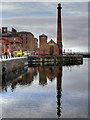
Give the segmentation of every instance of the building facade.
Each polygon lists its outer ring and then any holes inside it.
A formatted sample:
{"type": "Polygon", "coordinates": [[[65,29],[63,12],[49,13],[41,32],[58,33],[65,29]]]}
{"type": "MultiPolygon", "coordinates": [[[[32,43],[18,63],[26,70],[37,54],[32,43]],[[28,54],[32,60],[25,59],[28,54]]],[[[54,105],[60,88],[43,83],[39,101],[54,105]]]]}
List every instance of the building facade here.
{"type": "Polygon", "coordinates": [[[35,36],[30,32],[18,32],[13,28],[12,27],[12,31],[8,31],[8,28],[6,27],[2,27],[2,29],[0,29],[0,52],[4,53],[8,52],[6,53],[9,53],[13,51],[21,51],[19,50],[25,51],[26,50],[31,52],[32,53],[37,51],[38,49],[38,39],[33,37],[35,36]]]}
{"type": "Polygon", "coordinates": [[[39,38],[39,47],[38,54],[41,55],[62,55],[62,45],[63,47],[62,42],[62,34],[61,19],[61,8],[62,10],[61,4],[58,4],[57,10],[58,9],[57,24],[57,43],[56,43],[51,39],[47,44],[47,36],[44,34],[40,35],[39,38]]]}
{"type": "Polygon", "coordinates": [[[39,47],[38,54],[41,55],[59,55],[59,51],[58,46],[52,39],[47,43],[47,36],[43,34],[39,36],[39,47]]]}
{"type": "Polygon", "coordinates": [[[1,50],[0,48],[1,51],[0,52],[4,53],[8,52],[6,53],[11,53],[9,52],[14,51],[22,49],[21,37],[19,35],[18,37],[17,31],[13,28],[12,27],[12,31],[8,31],[7,27],[2,27],[2,32],[0,34],[0,44],[1,48],[0,46],[1,50]]]}
{"type": "Polygon", "coordinates": [[[22,41],[22,50],[25,51],[30,51],[32,54],[34,50],[36,52],[38,48],[38,39],[33,37],[35,36],[30,32],[20,31],[22,32],[18,32],[18,35],[21,37],[22,41]]]}

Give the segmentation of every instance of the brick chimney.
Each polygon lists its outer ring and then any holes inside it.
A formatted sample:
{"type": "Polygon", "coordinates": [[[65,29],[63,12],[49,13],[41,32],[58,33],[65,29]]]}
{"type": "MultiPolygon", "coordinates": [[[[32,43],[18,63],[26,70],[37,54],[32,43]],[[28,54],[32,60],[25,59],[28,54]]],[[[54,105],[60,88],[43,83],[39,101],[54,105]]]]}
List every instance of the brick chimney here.
{"type": "Polygon", "coordinates": [[[61,10],[62,8],[60,3],[59,2],[57,9],[58,9],[58,13],[57,24],[57,44],[59,48],[59,55],[63,54],[62,53],[62,33],[61,20],[61,10]]]}

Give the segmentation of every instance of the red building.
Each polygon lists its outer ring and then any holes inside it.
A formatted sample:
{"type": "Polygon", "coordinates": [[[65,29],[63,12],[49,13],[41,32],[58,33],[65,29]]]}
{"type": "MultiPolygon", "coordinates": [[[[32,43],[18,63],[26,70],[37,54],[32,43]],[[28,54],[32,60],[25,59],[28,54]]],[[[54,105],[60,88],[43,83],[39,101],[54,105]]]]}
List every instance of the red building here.
{"type": "Polygon", "coordinates": [[[13,28],[12,27],[12,32],[7,30],[7,27],[2,27],[2,32],[0,34],[0,43],[2,47],[1,48],[1,52],[6,53],[6,52],[10,53],[11,51],[20,50],[21,48],[21,38],[22,37],[18,36],[17,31],[13,28]]]}
{"type": "Polygon", "coordinates": [[[50,40],[47,44],[47,36],[43,34],[39,36],[39,47],[38,54],[40,55],[44,55],[42,54],[47,55],[59,55],[59,51],[58,46],[53,40],[50,40]]]}
{"type": "Polygon", "coordinates": [[[47,36],[43,34],[39,36],[39,47],[38,54],[41,55],[45,54],[46,55],[61,55],[62,53],[62,35],[61,20],[61,4],[58,4],[58,8],[57,6],[58,11],[57,24],[57,43],[56,43],[52,40],[50,40],[47,44],[47,36]]]}
{"type": "Polygon", "coordinates": [[[39,47],[43,46],[42,45],[47,43],[47,36],[44,34],[43,34],[39,36],[39,47]]]}
{"type": "Polygon", "coordinates": [[[35,48],[33,48],[36,53],[38,50],[38,39],[36,38],[34,38],[34,43],[33,47],[35,48]]]}
{"type": "Polygon", "coordinates": [[[21,36],[22,42],[22,50],[25,51],[26,50],[31,52],[32,53],[34,52],[32,51],[37,51],[38,47],[38,39],[33,37],[35,36],[30,32],[20,31],[22,32],[18,32],[18,35],[21,36]]]}
{"type": "Polygon", "coordinates": [[[35,36],[30,32],[18,32],[13,28],[12,27],[12,31],[8,31],[7,27],[2,27],[2,33],[0,28],[0,52],[4,53],[8,52],[6,53],[10,53],[12,51],[17,51],[21,50],[25,51],[26,50],[31,51],[32,54],[34,50],[35,53],[36,52],[38,48],[38,39],[33,37],[35,36]]]}

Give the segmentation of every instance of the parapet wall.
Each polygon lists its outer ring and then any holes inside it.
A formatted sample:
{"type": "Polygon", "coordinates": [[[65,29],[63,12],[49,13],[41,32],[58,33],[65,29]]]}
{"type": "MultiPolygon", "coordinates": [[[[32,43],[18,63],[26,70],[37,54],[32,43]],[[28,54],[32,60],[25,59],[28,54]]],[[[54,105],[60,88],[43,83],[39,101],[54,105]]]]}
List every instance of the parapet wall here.
{"type": "Polygon", "coordinates": [[[28,65],[28,61],[27,57],[17,57],[19,58],[15,58],[7,60],[3,60],[2,63],[2,72],[5,73],[11,72],[14,71],[19,71],[24,69],[24,67],[28,65]]]}
{"type": "Polygon", "coordinates": [[[28,58],[28,62],[31,63],[36,62],[34,63],[41,62],[51,62],[58,63],[58,62],[62,63],[67,62],[78,61],[82,61],[83,59],[83,57],[79,55],[73,56],[75,55],[71,55],[61,56],[63,55],[59,56],[60,55],[50,56],[51,55],[42,56],[38,55],[40,56],[29,56],[28,58]]]}

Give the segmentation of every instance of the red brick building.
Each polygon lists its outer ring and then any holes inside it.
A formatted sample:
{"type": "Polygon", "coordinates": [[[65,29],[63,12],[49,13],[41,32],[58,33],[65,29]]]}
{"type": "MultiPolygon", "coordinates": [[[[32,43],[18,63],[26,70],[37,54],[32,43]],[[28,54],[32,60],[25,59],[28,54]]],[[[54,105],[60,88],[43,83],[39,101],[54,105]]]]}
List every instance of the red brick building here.
{"type": "Polygon", "coordinates": [[[36,38],[34,38],[33,49],[36,53],[38,49],[38,39],[36,38]]]}
{"type": "Polygon", "coordinates": [[[0,52],[6,53],[6,52],[10,53],[12,51],[19,50],[22,48],[21,45],[22,47],[21,43],[22,45],[21,41],[21,37],[19,35],[18,37],[17,31],[13,28],[12,27],[12,31],[8,31],[7,28],[8,27],[2,27],[2,32],[0,34],[0,43],[2,47],[1,46],[1,51],[0,52]]]}
{"type": "Polygon", "coordinates": [[[59,51],[58,46],[52,39],[47,43],[47,36],[43,34],[39,36],[39,47],[38,54],[40,55],[44,55],[42,54],[47,55],[59,55],[59,51]]]}
{"type": "Polygon", "coordinates": [[[34,52],[32,51],[37,51],[38,47],[38,39],[33,37],[35,36],[30,32],[20,31],[22,32],[18,32],[18,35],[21,36],[22,42],[22,50],[25,51],[26,50],[31,52],[32,53],[34,52]]]}
{"type": "Polygon", "coordinates": [[[17,51],[21,50],[25,51],[26,50],[31,51],[32,54],[34,50],[35,53],[36,52],[38,48],[38,39],[33,37],[35,36],[30,32],[18,32],[13,28],[12,27],[12,31],[8,31],[7,27],[2,27],[2,31],[0,28],[0,52],[4,53],[8,52],[9,53],[12,51],[17,51]]]}
{"type": "Polygon", "coordinates": [[[43,46],[42,45],[47,43],[47,36],[44,34],[43,34],[39,36],[39,47],[43,46]]]}
{"type": "Polygon", "coordinates": [[[47,55],[62,55],[62,45],[63,47],[62,42],[62,34],[61,19],[61,8],[62,10],[61,4],[58,4],[58,8],[57,6],[58,11],[57,24],[57,43],[56,43],[52,40],[50,40],[47,44],[47,36],[43,34],[39,36],[39,47],[38,54],[40,55],[44,55],[42,54],[47,55]]]}

